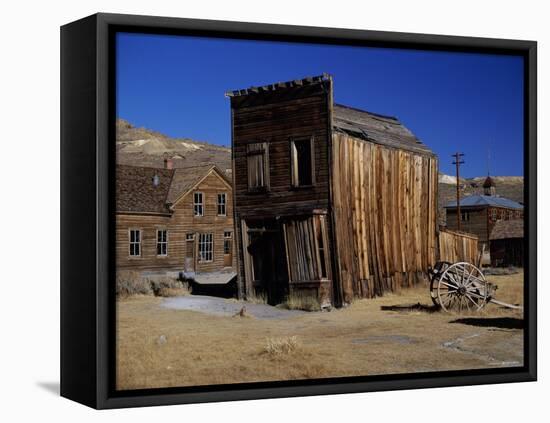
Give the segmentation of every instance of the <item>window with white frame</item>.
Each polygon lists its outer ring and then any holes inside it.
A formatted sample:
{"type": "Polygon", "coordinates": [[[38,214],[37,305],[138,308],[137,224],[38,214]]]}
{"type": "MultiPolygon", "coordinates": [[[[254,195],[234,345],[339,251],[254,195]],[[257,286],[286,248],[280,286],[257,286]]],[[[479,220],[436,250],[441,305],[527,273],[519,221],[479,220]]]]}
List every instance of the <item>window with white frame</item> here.
{"type": "Polygon", "coordinates": [[[199,236],[199,262],[211,262],[213,259],[213,233],[200,233],[199,236]]]}
{"type": "Polygon", "coordinates": [[[131,229],[129,232],[129,255],[133,257],[137,257],[141,256],[141,230],[137,229],[131,229]]]}
{"type": "Polygon", "coordinates": [[[157,229],[157,255],[160,256],[167,256],[168,241],[167,236],[167,230],[163,229],[159,229],[158,231],[157,229]]]}
{"type": "Polygon", "coordinates": [[[195,192],[194,195],[194,205],[193,203],[194,216],[203,216],[204,214],[204,210],[203,193],[201,192],[195,192]]]}
{"type": "Polygon", "coordinates": [[[195,238],[195,234],[193,233],[186,233],[186,240],[189,241],[193,241],[195,238]]]}
{"type": "Polygon", "coordinates": [[[226,216],[226,193],[219,193],[217,196],[217,215],[220,216],[226,216]]]}

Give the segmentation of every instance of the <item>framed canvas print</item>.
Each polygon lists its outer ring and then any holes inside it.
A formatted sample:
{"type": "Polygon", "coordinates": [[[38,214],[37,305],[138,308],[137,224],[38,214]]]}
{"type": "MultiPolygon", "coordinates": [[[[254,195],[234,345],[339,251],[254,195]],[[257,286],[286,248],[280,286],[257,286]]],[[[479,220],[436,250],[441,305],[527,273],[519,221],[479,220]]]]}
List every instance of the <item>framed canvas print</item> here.
{"type": "Polygon", "coordinates": [[[536,380],[536,42],[104,14],[96,14],[61,28],[61,254],[61,395],[96,408],[109,408],[536,380]]]}

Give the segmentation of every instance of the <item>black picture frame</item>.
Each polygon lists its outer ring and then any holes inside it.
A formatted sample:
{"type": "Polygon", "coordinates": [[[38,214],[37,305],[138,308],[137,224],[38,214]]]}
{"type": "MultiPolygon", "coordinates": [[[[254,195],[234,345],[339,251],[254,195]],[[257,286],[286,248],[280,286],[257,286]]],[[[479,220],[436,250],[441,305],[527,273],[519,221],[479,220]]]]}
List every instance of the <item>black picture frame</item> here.
{"type": "Polygon", "coordinates": [[[537,43],[525,41],[296,26],[111,14],[99,13],[61,27],[61,396],[98,409],[313,395],[532,381],[537,377],[536,244],[537,43]],[[113,203],[114,127],[114,34],[118,31],[164,34],[194,35],[262,40],[273,40],[449,51],[522,55],[525,66],[524,106],[525,232],[525,298],[524,366],[519,368],[471,370],[280,382],[269,382],[177,388],[148,389],[118,392],[114,390],[114,288],[112,283],[113,271],[113,226],[110,208],[113,203]]]}

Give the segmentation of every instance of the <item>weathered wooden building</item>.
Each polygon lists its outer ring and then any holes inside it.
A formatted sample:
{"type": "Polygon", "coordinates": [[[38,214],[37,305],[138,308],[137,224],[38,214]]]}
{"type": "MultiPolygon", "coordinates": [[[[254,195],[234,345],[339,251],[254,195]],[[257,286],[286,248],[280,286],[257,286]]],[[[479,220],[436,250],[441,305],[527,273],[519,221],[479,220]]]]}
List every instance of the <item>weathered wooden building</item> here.
{"type": "Polygon", "coordinates": [[[169,168],[163,169],[117,165],[116,176],[116,270],[135,270],[151,273],[183,273],[198,280],[213,272],[223,272],[223,277],[229,278],[235,269],[236,261],[233,242],[233,203],[231,183],[217,167],[212,165],[173,169],[169,168]]]}
{"type": "MultiPolygon", "coordinates": [[[[496,187],[492,178],[487,177],[483,185],[484,191],[484,195],[471,195],[460,199],[460,210],[461,230],[476,235],[479,241],[478,246],[480,250],[489,251],[489,239],[491,232],[498,221],[502,220],[523,219],[523,205],[509,199],[502,197],[496,196],[496,187]]],[[[446,220],[447,228],[454,230],[458,229],[457,212],[457,205],[455,200],[445,205],[446,213],[446,220]]]]}
{"type": "Polygon", "coordinates": [[[491,265],[495,267],[504,267],[511,266],[524,267],[524,223],[523,219],[515,219],[513,220],[501,220],[496,223],[493,228],[490,235],[490,245],[491,265]]]}
{"type": "Polygon", "coordinates": [[[371,297],[415,283],[435,261],[436,247],[438,168],[436,156],[396,118],[334,104],[332,77],[322,76],[228,92],[231,104],[235,219],[240,293],[243,297],[265,295],[270,303],[282,302],[287,295],[304,295],[316,297],[322,306],[350,304],[354,297],[371,297]]]}

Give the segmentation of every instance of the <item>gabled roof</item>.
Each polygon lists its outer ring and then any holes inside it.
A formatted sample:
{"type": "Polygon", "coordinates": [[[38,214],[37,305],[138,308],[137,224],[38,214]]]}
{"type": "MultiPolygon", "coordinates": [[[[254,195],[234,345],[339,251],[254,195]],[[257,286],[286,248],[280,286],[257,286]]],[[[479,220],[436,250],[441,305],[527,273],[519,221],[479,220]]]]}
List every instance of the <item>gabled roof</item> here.
{"type": "Polygon", "coordinates": [[[424,144],[407,128],[395,117],[387,116],[382,115],[338,104],[334,104],[333,109],[333,127],[338,130],[368,141],[396,148],[408,150],[414,152],[433,155],[433,152],[424,144]]]}
{"type": "Polygon", "coordinates": [[[180,168],[175,169],[175,171],[167,198],[167,202],[171,205],[178,201],[182,197],[186,194],[198,183],[212,171],[216,172],[231,188],[231,182],[227,177],[216,165],[209,164],[207,165],[201,165],[192,167],[180,168]]]}
{"type": "Polygon", "coordinates": [[[513,220],[501,220],[496,223],[491,232],[489,240],[507,239],[512,238],[524,238],[524,221],[521,219],[515,219],[513,220]]]}
{"type": "Polygon", "coordinates": [[[152,213],[169,213],[166,203],[167,196],[169,191],[174,170],[167,169],[161,169],[146,167],[139,167],[123,165],[116,165],[116,212],[123,212],[152,213]],[[153,183],[156,176],[158,184],[153,183]]]}
{"type": "MultiPolygon", "coordinates": [[[[486,207],[490,206],[495,207],[499,207],[513,209],[523,209],[523,205],[512,200],[502,197],[491,196],[483,195],[472,195],[460,199],[460,207],[486,207]]],[[[443,207],[447,208],[456,208],[457,204],[456,200],[448,203],[443,207]]]]}
{"type": "Polygon", "coordinates": [[[130,213],[152,213],[171,214],[170,206],[181,198],[212,171],[216,172],[226,183],[231,190],[231,182],[217,166],[211,164],[184,168],[168,169],[120,165],[116,165],[116,211],[130,213]]]}

